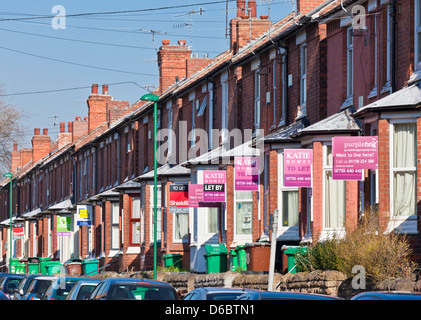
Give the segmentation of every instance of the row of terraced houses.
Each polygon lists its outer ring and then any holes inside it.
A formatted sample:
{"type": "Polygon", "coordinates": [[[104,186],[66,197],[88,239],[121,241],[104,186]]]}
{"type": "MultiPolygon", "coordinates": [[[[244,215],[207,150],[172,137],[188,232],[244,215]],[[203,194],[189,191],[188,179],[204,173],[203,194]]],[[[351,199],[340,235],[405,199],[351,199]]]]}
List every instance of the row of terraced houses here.
{"type": "MultiPolygon", "coordinates": [[[[378,209],[381,224],[387,232],[407,233],[411,242],[414,262],[421,261],[420,221],[421,211],[421,93],[419,86],[421,75],[421,0],[297,0],[295,11],[280,20],[258,15],[255,0],[237,0],[237,15],[229,22],[230,48],[213,58],[196,55],[182,39],[175,44],[164,40],[158,52],[159,87],[154,93],[159,96],[157,121],[161,137],[158,159],[158,225],[157,242],[159,258],[165,254],[182,254],[182,267],[202,273],[206,268],[204,244],[223,243],[229,248],[271,238],[271,219],[275,210],[279,211],[277,247],[320,241],[336,236],[340,237],[354,228],[368,205],[378,209]],[[333,180],[332,175],[332,138],[339,136],[378,136],[378,170],[364,170],[363,180],[333,180]],[[204,170],[222,170],[226,172],[225,201],[211,207],[202,206],[179,211],[171,210],[169,204],[169,186],[173,184],[202,184],[204,170]],[[284,150],[293,148],[313,150],[312,188],[286,187],[283,181],[284,150]],[[239,191],[234,188],[234,158],[259,155],[263,169],[260,174],[258,191],[239,191]],[[241,132],[241,139],[232,139],[233,131],[241,132]]],[[[105,269],[118,271],[151,269],[153,262],[153,122],[153,102],[138,101],[134,103],[113,100],[107,86],[94,84],[87,100],[88,115],[60,125],[56,141],[51,141],[47,129],[34,128],[31,149],[20,149],[15,144],[12,153],[12,201],[13,225],[23,226],[22,236],[13,238],[12,255],[17,258],[48,257],[63,262],[71,258],[97,257],[100,267],[115,262],[105,269]],[[70,231],[65,235],[58,235],[58,217],[70,217],[70,231]],[[90,225],[77,222],[82,216],[80,208],[89,213],[90,225]]],[[[0,185],[0,258],[6,265],[9,255],[9,235],[10,181],[7,177],[0,185]]]]}

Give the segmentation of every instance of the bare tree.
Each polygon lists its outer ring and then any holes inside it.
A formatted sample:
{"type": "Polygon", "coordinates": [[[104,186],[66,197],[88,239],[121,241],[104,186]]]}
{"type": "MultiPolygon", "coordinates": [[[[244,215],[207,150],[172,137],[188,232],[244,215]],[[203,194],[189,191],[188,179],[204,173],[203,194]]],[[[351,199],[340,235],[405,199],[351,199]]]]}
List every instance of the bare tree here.
{"type": "Polygon", "coordinates": [[[11,152],[13,143],[19,143],[23,141],[24,134],[24,130],[23,121],[24,115],[22,111],[15,105],[6,99],[3,95],[4,91],[0,84],[0,171],[1,177],[5,172],[9,172],[11,167],[11,152]]]}

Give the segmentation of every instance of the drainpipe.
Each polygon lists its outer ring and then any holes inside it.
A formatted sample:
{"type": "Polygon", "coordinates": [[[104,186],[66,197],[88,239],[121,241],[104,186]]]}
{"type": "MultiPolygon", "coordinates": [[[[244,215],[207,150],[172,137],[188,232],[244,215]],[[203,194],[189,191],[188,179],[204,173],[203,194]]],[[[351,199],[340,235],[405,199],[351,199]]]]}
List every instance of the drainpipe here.
{"type": "Polygon", "coordinates": [[[207,79],[207,80],[211,85],[211,89],[209,92],[209,118],[210,122],[209,129],[208,150],[212,150],[213,140],[212,132],[214,121],[214,104],[215,99],[214,98],[215,84],[211,79],[207,79]]]}
{"type": "Polygon", "coordinates": [[[71,159],[73,163],[72,178],[72,196],[70,197],[72,201],[71,200],[72,204],[73,205],[77,203],[76,192],[77,191],[76,186],[76,161],[73,155],[74,154],[70,154],[70,159],[71,159]]]}
{"type": "Polygon", "coordinates": [[[391,0],[390,5],[391,3],[391,10],[390,14],[391,18],[391,28],[392,26],[391,33],[391,87],[392,93],[396,91],[396,87],[395,80],[396,76],[395,69],[395,62],[396,56],[395,52],[396,48],[396,23],[397,25],[396,16],[396,0],[391,0]]]}

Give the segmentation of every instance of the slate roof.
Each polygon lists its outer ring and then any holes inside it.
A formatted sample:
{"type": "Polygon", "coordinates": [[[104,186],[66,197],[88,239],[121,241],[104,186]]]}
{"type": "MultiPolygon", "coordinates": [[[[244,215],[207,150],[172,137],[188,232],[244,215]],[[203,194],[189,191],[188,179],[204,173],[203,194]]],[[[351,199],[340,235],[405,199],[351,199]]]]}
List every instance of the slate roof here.
{"type": "Polygon", "coordinates": [[[359,132],[361,129],[360,121],[352,117],[352,113],[351,108],[347,108],[320,121],[305,128],[299,130],[295,133],[290,136],[294,137],[298,137],[304,135],[325,134],[342,133],[346,133],[359,132]]]}
{"type": "Polygon", "coordinates": [[[371,112],[375,112],[400,109],[401,110],[409,109],[413,109],[421,105],[421,94],[420,83],[416,83],[409,86],[399,90],[387,96],[376,101],[361,108],[354,112],[352,116],[357,118],[361,117],[366,114],[371,112]]]}
{"type": "Polygon", "coordinates": [[[273,143],[286,142],[290,142],[295,140],[292,136],[292,135],[305,128],[305,125],[302,120],[293,123],[281,129],[269,134],[263,138],[264,142],[269,144],[273,143]]]}

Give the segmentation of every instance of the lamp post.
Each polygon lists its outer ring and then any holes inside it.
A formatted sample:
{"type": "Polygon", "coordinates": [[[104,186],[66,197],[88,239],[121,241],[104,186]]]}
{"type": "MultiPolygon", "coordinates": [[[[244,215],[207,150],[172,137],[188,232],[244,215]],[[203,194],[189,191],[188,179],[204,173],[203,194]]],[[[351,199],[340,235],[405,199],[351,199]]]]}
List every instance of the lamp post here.
{"type": "Polygon", "coordinates": [[[153,215],[154,237],[154,249],[153,247],[154,263],[153,277],[156,281],[157,273],[157,102],[160,96],[150,93],[141,96],[140,100],[150,101],[154,101],[154,208],[153,215]]]}
{"type": "Polygon", "coordinates": [[[13,174],[11,173],[6,173],[2,176],[5,177],[9,177],[10,179],[10,192],[9,190],[10,196],[10,225],[9,250],[9,272],[11,272],[11,268],[12,250],[12,235],[13,231],[12,218],[12,205],[13,207],[12,201],[13,197],[12,196],[12,182],[13,174]]]}

